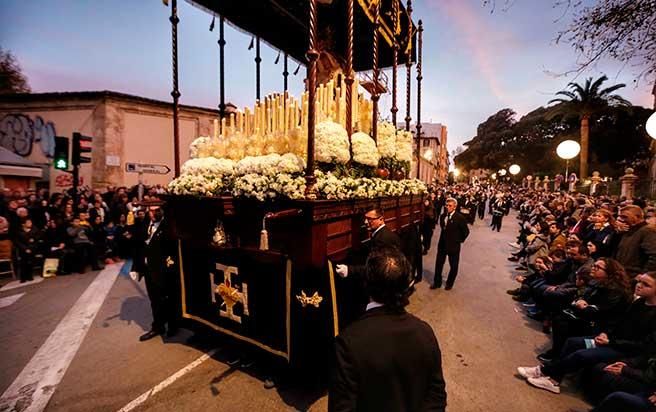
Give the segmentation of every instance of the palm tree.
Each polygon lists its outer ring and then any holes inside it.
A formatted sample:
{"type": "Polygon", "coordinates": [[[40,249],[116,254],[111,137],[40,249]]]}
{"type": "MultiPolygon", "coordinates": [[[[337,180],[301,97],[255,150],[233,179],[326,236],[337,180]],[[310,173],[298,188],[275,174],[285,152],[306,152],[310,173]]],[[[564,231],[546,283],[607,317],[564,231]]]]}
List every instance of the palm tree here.
{"type": "Polygon", "coordinates": [[[580,160],[580,169],[579,171],[581,179],[587,177],[588,173],[589,133],[589,121],[591,116],[611,106],[631,106],[630,102],[618,95],[612,93],[617,90],[626,86],[625,84],[617,84],[601,90],[601,84],[608,80],[607,76],[603,75],[593,82],[593,78],[588,78],[583,86],[577,83],[570,82],[567,86],[567,90],[562,90],[556,93],[556,95],[566,96],[550,100],[548,104],[555,103],[559,103],[551,114],[574,115],[579,116],[580,122],[580,143],[581,147],[580,160]]]}

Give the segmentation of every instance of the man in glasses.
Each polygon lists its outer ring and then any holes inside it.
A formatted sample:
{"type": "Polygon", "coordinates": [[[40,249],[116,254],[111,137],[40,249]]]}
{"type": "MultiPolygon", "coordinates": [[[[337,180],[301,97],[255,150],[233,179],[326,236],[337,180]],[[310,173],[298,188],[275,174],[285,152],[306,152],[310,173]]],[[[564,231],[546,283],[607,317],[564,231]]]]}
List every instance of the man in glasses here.
{"type": "MultiPolygon", "coordinates": [[[[364,217],[364,221],[367,228],[371,233],[369,244],[369,253],[382,248],[393,248],[401,250],[401,241],[398,235],[386,227],[383,214],[380,209],[374,208],[365,213],[364,217]]],[[[349,276],[349,266],[342,264],[338,264],[336,267],[336,273],[343,277],[349,276]]],[[[363,267],[355,266],[357,267],[351,266],[351,272],[356,271],[362,272],[363,267]]]]}

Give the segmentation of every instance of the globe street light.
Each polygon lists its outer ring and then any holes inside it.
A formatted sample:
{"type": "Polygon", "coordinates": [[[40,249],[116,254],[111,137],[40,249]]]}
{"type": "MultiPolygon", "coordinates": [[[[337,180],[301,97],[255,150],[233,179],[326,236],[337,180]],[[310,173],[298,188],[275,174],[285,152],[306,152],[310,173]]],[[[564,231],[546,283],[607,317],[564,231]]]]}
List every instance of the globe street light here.
{"type": "Polygon", "coordinates": [[[505,169],[501,169],[498,171],[498,175],[502,176],[502,177],[506,175],[507,171],[505,169]]]}
{"type": "Polygon", "coordinates": [[[521,169],[519,165],[515,164],[514,164],[510,166],[508,170],[513,175],[518,175],[521,169]]]}
{"type": "Polygon", "coordinates": [[[571,140],[565,140],[558,145],[556,151],[558,156],[566,161],[566,173],[565,175],[567,180],[568,174],[568,164],[569,160],[577,156],[580,152],[580,146],[578,142],[571,140]]]}
{"type": "Polygon", "coordinates": [[[433,156],[433,151],[431,148],[427,148],[422,155],[424,159],[430,162],[432,160],[433,156]]]}
{"type": "Polygon", "coordinates": [[[460,170],[458,168],[454,168],[452,172],[455,178],[459,177],[460,173],[460,170]]]}
{"type": "Polygon", "coordinates": [[[653,138],[654,139],[656,139],[656,112],[654,112],[648,119],[646,123],[646,130],[649,136],[653,138]]]}

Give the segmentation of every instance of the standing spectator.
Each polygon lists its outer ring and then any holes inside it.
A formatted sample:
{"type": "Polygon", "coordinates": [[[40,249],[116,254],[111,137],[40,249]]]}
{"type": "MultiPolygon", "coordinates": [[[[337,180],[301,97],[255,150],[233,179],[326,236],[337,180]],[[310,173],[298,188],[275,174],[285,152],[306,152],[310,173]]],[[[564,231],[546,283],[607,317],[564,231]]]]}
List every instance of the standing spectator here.
{"type": "Polygon", "coordinates": [[[412,277],[410,265],[400,252],[392,249],[380,249],[369,256],[366,266],[366,287],[369,300],[366,313],[342,332],[336,339],[336,360],[329,393],[328,410],[332,412],[345,411],[444,411],[446,407],[446,394],[439,345],[430,326],[405,311],[411,287],[412,277]]]}
{"type": "Polygon", "coordinates": [[[433,234],[436,223],[435,207],[433,203],[430,198],[424,199],[424,218],[422,222],[422,235],[423,251],[423,255],[427,254],[430,248],[433,234]]]}
{"type": "Polygon", "coordinates": [[[457,201],[453,198],[446,199],[446,211],[440,218],[440,223],[441,231],[438,246],[438,250],[435,267],[435,275],[433,283],[430,288],[435,289],[442,287],[442,273],[445,262],[448,256],[450,269],[445,289],[451,291],[458,273],[461,244],[465,241],[469,234],[469,230],[465,217],[456,211],[457,205],[457,201]]]}
{"type": "Polygon", "coordinates": [[[77,263],[77,269],[79,273],[85,273],[87,264],[91,264],[93,270],[100,270],[102,269],[98,263],[98,258],[96,249],[89,237],[89,229],[88,225],[83,225],[80,217],[75,217],[70,227],[68,227],[67,232],[71,241],[75,254],[75,260],[77,263]]]}
{"type": "Polygon", "coordinates": [[[501,228],[502,224],[502,220],[505,214],[505,205],[501,194],[497,194],[496,198],[493,202],[491,199],[491,206],[492,220],[491,225],[493,232],[496,228],[497,232],[499,232],[501,228]]]}
{"type": "Polygon", "coordinates": [[[645,222],[643,212],[640,207],[633,205],[629,205],[621,208],[616,225],[617,232],[621,235],[614,257],[621,263],[629,274],[634,276],[640,273],[656,270],[656,229],[651,227],[645,222]]]}
{"type": "Polygon", "coordinates": [[[20,263],[20,282],[22,283],[33,280],[33,269],[39,245],[38,240],[38,232],[33,228],[33,224],[31,218],[26,218],[22,221],[21,229],[16,236],[16,244],[18,259],[20,263]]]}

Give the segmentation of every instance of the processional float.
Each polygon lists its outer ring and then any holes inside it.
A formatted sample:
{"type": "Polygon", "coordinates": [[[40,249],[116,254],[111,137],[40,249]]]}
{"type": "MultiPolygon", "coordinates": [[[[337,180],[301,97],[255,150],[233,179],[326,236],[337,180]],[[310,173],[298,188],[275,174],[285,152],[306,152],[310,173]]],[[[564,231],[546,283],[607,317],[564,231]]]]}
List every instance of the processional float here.
{"type": "MultiPolygon", "coordinates": [[[[423,212],[422,199],[426,187],[408,176],[413,155],[410,127],[410,86],[412,66],[416,58],[417,30],[411,19],[411,0],[404,6],[399,0],[187,0],[219,19],[219,119],[215,120],[213,136],[201,137],[191,145],[192,158],[180,169],[179,160],[177,27],[179,20],[176,0],[171,0],[174,139],[176,177],[166,198],[167,213],[177,245],[182,317],[269,353],[294,366],[307,367],[328,356],[334,336],[360,312],[357,280],[335,278],[333,264],[356,258],[369,241],[362,214],[372,207],[383,209],[388,227],[398,232],[404,241],[404,251],[421,274],[421,248],[419,244],[419,227],[423,212]],[[224,68],[226,43],[223,28],[226,22],[256,39],[256,102],[254,107],[231,113],[226,112],[224,68]],[[284,53],[284,92],[260,99],[260,40],[284,53]],[[297,100],[287,93],[288,57],[307,66],[306,92],[297,100]],[[379,122],[378,99],[387,89],[380,79],[382,68],[392,67],[392,125],[379,122]],[[397,131],[397,66],[406,64],[407,78],[405,130],[397,131]],[[378,164],[384,146],[393,154],[378,164]],[[370,71],[370,75],[359,82],[355,73],[370,71]],[[366,99],[359,86],[369,91],[372,99],[366,99]]],[[[421,82],[420,63],[416,79],[421,82]]]]}

